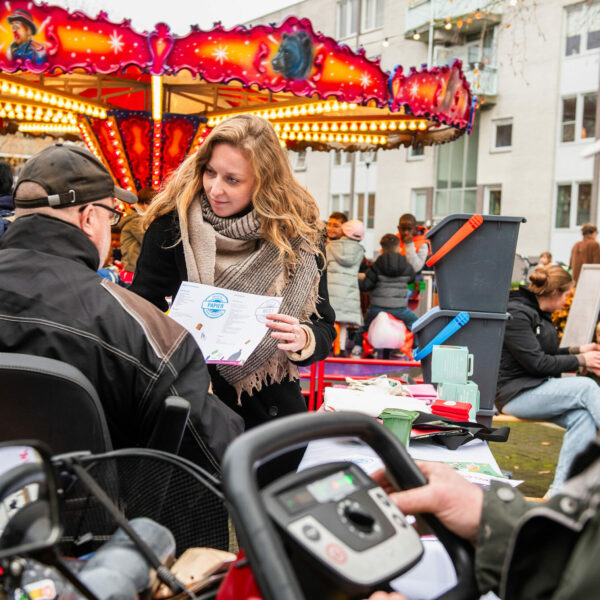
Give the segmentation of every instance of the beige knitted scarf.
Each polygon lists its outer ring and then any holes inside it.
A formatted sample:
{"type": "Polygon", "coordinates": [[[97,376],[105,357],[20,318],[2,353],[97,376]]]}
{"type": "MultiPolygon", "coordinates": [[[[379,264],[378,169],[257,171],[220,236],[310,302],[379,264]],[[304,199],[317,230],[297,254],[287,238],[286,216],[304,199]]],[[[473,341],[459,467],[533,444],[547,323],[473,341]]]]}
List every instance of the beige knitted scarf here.
{"type": "MultiPolygon", "coordinates": [[[[253,210],[243,216],[219,217],[214,214],[203,191],[201,196],[194,200],[189,207],[187,229],[182,227],[181,235],[189,281],[220,287],[231,290],[260,295],[283,296],[280,312],[307,322],[317,311],[318,289],[320,275],[316,260],[316,251],[298,237],[292,241],[293,249],[299,257],[296,267],[292,270],[280,262],[278,246],[261,238],[259,218],[253,210]],[[220,259],[219,248],[227,248],[229,257],[237,243],[241,260],[227,263],[220,259]],[[248,243],[255,240],[256,245],[253,251],[248,250],[248,243]]],[[[265,385],[281,382],[287,377],[291,380],[298,378],[298,368],[290,361],[286,352],[276,349],[278,341],[271,337],[269,330],[243,366],[222,365],[218,366],[219,373],[236,389],[239,399],[242,392],[258,391],[265,385]]]]}

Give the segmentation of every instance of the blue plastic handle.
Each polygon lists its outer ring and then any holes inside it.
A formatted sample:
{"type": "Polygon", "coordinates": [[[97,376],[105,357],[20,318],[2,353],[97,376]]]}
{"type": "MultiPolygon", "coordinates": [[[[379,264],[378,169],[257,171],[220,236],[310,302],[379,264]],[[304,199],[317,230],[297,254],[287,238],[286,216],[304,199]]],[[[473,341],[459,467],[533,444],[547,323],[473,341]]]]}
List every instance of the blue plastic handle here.
{"type": "Polygon", "coordinates": [[[453,320],[444,327],[421,351],[418,347],[413,354],[414,360],[420,360],[430,354],[433,350],[433,346],[442,344],[462,327],[468,323],[470,319],[469,313],[465,312],[459,312],[453,320]]]}

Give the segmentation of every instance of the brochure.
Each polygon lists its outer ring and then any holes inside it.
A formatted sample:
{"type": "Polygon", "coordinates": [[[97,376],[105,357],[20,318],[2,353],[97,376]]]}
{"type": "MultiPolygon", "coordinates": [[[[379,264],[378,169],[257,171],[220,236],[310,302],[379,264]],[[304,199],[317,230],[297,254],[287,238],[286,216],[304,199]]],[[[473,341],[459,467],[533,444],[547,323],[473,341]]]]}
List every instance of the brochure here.
{"type": "Polygon", "coordinates": [[[201,349],[207,363],[243,365],[268,331],[266,324],[266,315],[278,312],[283,298],[249,294],[186,281],[182,283],[169,312],[169,316],[186,328],[193,336],[201,349]]]}

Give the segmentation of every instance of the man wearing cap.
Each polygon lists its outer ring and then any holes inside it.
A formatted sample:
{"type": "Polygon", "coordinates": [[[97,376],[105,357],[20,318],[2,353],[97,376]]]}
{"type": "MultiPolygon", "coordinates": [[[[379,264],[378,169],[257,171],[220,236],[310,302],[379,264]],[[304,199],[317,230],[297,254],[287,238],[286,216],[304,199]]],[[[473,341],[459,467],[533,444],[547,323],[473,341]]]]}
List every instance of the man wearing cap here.
{"type": "Polygon", "coordinates": [[[216,473],[226,445],[244,429],[242,419],[209,391],[210,378],[200,350],[191,336],[179,325],[142,298],[100,277],[95,273],[110,248],[111,228],[123,214],[114,207],[114,198],[132,204],[137,200],[134,194],[117,187],[105,167],[87,150],[71,145],[54,145],[38,153],[23,166],[14,194],[16,220],[0,240],[0,351],[50,357],[72,364],[83,372],[95,387],[103,404],[114,447],[146,445],[164,399],[170,395],[180,395],[191,403],[191,413],[181,451],[183,455],[216,473]]]}
{"type": "Polygon", "coordinates": [[[29,11],[22,9],[16,9],[8,18],[14,36],[14,40],[10,45],[7,51],[7,58],[10,60],[16,60],[29,61],[36,65],[40,65],[46,62],[47,58],[46,47],[32,38],[37,32],[37,28],[29,11]]]}

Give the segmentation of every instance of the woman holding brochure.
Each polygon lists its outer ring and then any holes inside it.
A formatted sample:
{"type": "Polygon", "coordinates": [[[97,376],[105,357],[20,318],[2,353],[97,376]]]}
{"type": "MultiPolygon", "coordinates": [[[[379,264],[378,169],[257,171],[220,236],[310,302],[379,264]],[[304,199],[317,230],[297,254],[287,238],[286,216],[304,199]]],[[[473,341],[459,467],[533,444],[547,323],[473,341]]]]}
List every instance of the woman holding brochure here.
{"type": "Polygon", "coordinates": [[[131,289],[163,310],[167,308],[166,296],[174,296],[183,280],[254,294],[284,297],[278,313],[266,316],[271,335],[265,336],[244,365],[209,365],[214,393],[242,415],[248,428],[277,417],[307,410],[298,379],[298,368],[327,357],[335,335],[333,310],[329,304],[323,250],[324,234],[315,200],[294,178],[286,154],[269,122],[257,116],[241,114],[222,122],[214,128],[196,154],[185,160],[153,202],[146,216],[147,229],[131,289]]]}

